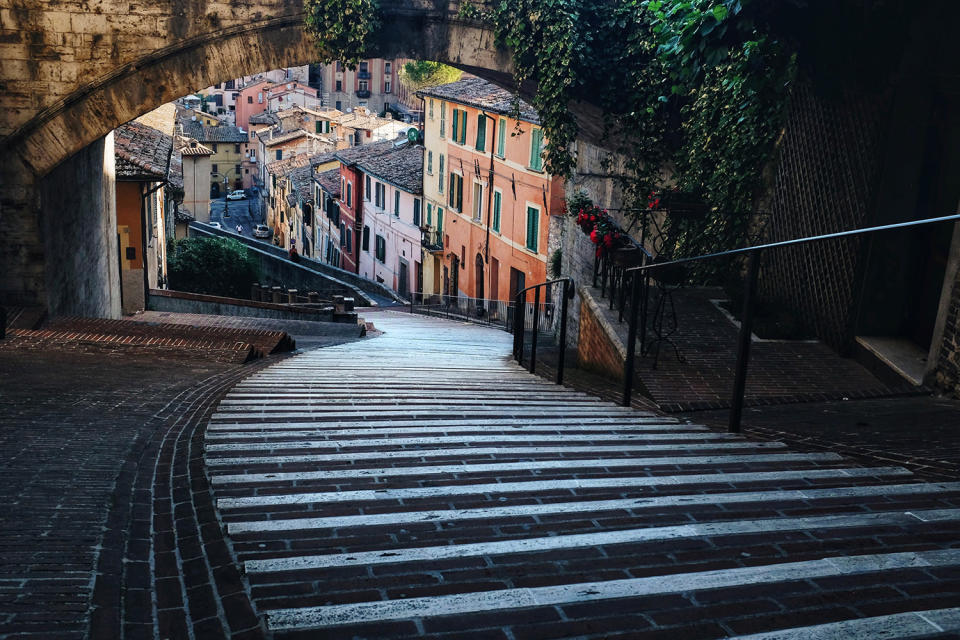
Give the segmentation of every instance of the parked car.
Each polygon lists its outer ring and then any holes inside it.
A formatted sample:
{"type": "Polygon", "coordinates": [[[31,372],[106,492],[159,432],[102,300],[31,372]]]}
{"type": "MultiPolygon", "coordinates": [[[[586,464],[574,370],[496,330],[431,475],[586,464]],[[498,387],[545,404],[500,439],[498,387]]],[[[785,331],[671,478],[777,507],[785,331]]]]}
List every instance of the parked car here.
{"type": "Polygon", "coordinates": [[[207,223],[212,227],[217,229],[221,229],[223,228],[220,222],[214,221],[207,223]]]}
{"type": "Polygon", "coordinates": [[[246,199],[247,196],[244,190],[234,190],[226,196],[226,199],[231,200],[239,200],[246,199]]]}
{"type": "Polygon", "coordinates": [[[253,236],[260,238],[269,238],[271,234],[271,230],[266,225],[260,224],[256,224],[253,230],[253,236]]]}

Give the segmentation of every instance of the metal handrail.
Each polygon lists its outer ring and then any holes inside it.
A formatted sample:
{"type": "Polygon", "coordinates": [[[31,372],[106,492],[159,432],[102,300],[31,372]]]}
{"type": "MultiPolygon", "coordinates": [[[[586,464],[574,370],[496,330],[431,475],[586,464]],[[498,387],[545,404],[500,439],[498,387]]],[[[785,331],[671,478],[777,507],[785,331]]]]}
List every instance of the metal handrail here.
{"type": "MultiPolygon", "coordinates": [[[[631,401],[637,334],[637,325],[641,282],[646,281],[645,286],[649,287],[649,275],[652,270],[670,266],[729,256],[748,255],[748,261],[741,323],[738,338],[737,358],[728,431],[736,434],[740,429],[747,371],[749,361],[755,290],[759,271],[759,259],[762,252],[766,250],[812,243],[826,240],[865,235],[878,232],[950,221],[960,221],[960,214],[951,215],[800,238],[718,252],[657,263],[646,263],[639,266],[627,269],[623,272],[631,276],[631,306],[626,359],[624,369],[624,386],[622,402],[623,406],[630,406],[631,401]]],[[[644,310],[643,324],[645,333],[646,314],[644,310]]]]}
{"type": "Polygon", "coordinates": [[[562,277],[523,288],[516,293],[514,298],[517,311],[514,315],[514,356],[518,363],[523,364],[524,340],[524,326],[522,308],[526,303],[526,292],[533,289],[535,293],[531,351],[529,369],[530,373],[535,373],[540,307],[540,294],[541,288],[563,282],[563,288],[561,298],[561,306],[559,348],[556,383],[562,385],[565,356],[567,320],[568,310],[568,300],[572,298],[574,293],[574,280],[569,277],[562,277]]]}

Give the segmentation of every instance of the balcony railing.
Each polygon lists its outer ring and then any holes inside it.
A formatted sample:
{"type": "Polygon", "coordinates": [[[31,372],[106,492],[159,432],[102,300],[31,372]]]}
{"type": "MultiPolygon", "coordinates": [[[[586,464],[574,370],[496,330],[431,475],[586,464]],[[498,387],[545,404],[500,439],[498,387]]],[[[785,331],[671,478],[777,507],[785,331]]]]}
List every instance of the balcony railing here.
{"type": "Polygon", "coordinates": [[[364,79],[368,80],[372,77],[369,71],[358,71],[357,74],[358,79],[364,79]]]}
{"type": "Polygon", "coordinates": [[[362,90],[362,89],[356,91],[356,96],[359,98],[363,99],[370,98],[371,94],[372,93],[368,90],[362,90]]]}
{"type": "Polygon", "coordinates": [[[422,229],[421,243],[423,248],[430,252],[442,252],[444,248],[443,236],[437,229],[431,228],[422,229]]]}

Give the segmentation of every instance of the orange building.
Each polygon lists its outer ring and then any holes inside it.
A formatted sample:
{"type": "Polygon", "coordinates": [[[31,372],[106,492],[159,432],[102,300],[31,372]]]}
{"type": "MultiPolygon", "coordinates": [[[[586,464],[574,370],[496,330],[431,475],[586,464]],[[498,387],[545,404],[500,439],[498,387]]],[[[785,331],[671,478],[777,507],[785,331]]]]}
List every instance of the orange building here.
{"type": "Polygon", "coordinates": [[[519,121],[514,118],[514,96],[509,92],[478,78],[468,78],[418,92],[425,100],[424,217],[424,258],[422,291],[426,297],[437,294],[496,300],[510,300],[518,289],[546,280],[549,215],[561,213],[556,206],[562,196],[563,182],[548,175],[543,168],[544,139],[538,116],[531,106],[521,101],[519,121]]]}

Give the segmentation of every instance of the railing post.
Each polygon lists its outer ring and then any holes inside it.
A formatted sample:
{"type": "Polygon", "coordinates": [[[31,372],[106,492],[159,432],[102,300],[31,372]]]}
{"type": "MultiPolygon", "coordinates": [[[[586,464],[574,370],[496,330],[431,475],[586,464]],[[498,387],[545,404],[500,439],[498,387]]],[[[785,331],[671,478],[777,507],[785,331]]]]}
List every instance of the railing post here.
{"type": "Polygon", "coordinates": [[[521,300],[521,294],[516,295],[514,309],[514,354],[517,361],[522,365],[523,349],[523,334],[524,330],[523,321],[523,312],[521,300]]]}
{"type": "Polygon", "coordinates": [[[622,406],[631,406],[632,386],[633,382],[637,332],[637,318],[639,309],[640,283],[644,273],[633,271],[631,277],[631,303],[628,328],[627,353],[624,365],[624,382],[622,406]]]}
{"type": "Polygon", "coordinates": [[[537,344],[539,331],[540,303],[540,287],[535,287],[534,309],[533,326],[532,333],[531,360],[529,370],[530,373],[535,373],[537,344]]]}
{"type": "MultiPolygon", "coordinates": [[[[640,305],[641,314],[640,323],[641,321],[640,332],[641,356],[646,353],[647,322],[649,302],[650,280],[649,269],[642,272],[643,283],[642,290],[642,302],[640,299],[640,288],[635,288],[634,290],[637,297],[635,304],[640,305]]],[[[646,265],[648,257],[645,254],[642,259],[642,265],[646,265]]]]}
{"type": "Polygon", "coordinates": [[[561,312],[558,363],[556,384],[562,384],[563,380],[567,326],[568,304],[568,297],[572,292],[573,282],[569,280],[564,280],[561,294],[562,298],[561,305],[561,312]]]}
{"type": "Polygon", "coordinates": [[[750,350],[752,323],[754,312],[754,296],[758,276],[760,257],[760,251],[753,251],[749,254],[748,269],[745,284],[744,299],[738,343],[737,359],[728,431],[732,433],[740,433],[742,411],[750,350]]]}

